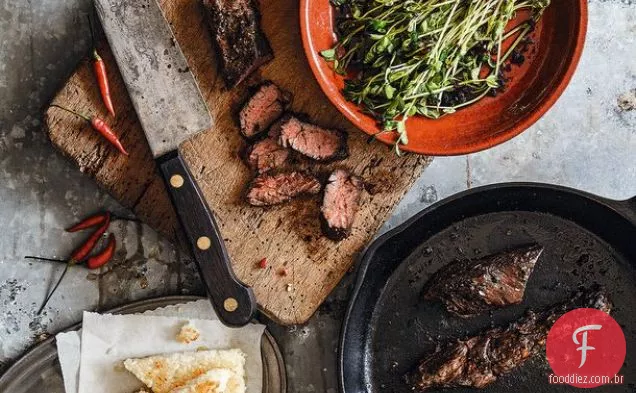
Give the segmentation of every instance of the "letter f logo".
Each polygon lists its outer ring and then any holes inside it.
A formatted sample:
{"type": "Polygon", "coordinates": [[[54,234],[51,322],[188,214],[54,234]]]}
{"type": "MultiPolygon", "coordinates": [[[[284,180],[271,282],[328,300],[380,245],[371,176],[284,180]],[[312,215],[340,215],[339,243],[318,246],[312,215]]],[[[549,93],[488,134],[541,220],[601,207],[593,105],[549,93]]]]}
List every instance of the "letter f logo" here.
{"type": "Polygon", "coordinates": [[[581,362],[578,368],[581,368],[585,364],[586,360],[587,351],[593,350],[597,349],[587,345],[588,339],[588,331],[595,330],[601,330],[602,325],[587,325],[576,329],[572,335],[572,339],[574,343],[581,346],[577,348],[577,351],[581,351],[581,362]],[[580,342],[578,341],[577,336],[580,333],[582,333],[582,341],[580,342]]]}

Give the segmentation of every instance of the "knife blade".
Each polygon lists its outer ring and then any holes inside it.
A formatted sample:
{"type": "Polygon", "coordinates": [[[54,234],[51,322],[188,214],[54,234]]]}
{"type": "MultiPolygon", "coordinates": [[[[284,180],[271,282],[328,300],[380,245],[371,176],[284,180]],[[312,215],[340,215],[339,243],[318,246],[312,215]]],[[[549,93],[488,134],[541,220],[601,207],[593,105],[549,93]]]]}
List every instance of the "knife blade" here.
{"type": "Polygon", "coordinates": [[[221,320],[229,326],[241,326],[246,324],[255,316],[256,304],[252,290],[235,277],[228,254],[213,214],[206,202],[187,166],[178,153],[179,145],[194,135],[213,126],[213,121],[194,77],[169,25],[156,1],[95,0],[95,7],[154,157],[165,181],[170,196],[213,305],[221,320]]]}

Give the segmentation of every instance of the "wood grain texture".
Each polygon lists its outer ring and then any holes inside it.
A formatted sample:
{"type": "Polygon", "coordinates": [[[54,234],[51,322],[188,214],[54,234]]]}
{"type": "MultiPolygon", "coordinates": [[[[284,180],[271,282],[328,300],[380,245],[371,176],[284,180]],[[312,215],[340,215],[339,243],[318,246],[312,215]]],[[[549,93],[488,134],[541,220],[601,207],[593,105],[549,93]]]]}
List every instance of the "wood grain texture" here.
{"type": "MultiPolygon", "coordinates": [[[[378,229],[427,164],[429,160],[420,156],[397,157],[385,146],[378,143],[367,143],[367,136],[354,128],[329,102],[316,83],[303,54],[299,31],[298,2],[289,0],[262,0],[263,27],[276,57],[237,89],[227,91],[217,71],[212,41],[205,25],[202,8],[198,0],[164,0],[162,7],[187,59],[215,121],[215,128],[182,144],[180,151],[210,206],[214,210],[237,276],[253,288],[262,310],[280,324],[296,324],[306,322],[356,260],[359,253],[372,238],[378,229]],[[351,236],[344,241],[334,242],[321,235],[319,218],[320,198],[302,199],[289,204],[270,208],[253,208],[243,201],[245,186],[253,176],[237,155],[243,144],[236,122],[236,113],[247,93],[247,87],[264,79],[270,79],[293,94],[292,110],[309,114],[315,122],[324,126],[341,128],[349,132],[350,159],[327,166],[315,166],[316,170],[327,174],[333,167],[342,166],[363,177],[372,191],[364,195],[362,208],[357,217],[351,236]],[[266,257],[270,266],[265,270],[257,268],[257,262],[266,257]],[[282,268],[288,272],[285,276],[279,274],[282,268]]],[[[93,178],[125,206],[130,208],[145,222],[163,234],[174,238],[177,220],[162,181],[156,169],[147,143],[105,40],[100,40],[99,50],[108,65],[117,119],[107,118],[108,122],[121,137],[122,142],[131,154],[129,158],[119,155],[86,124],[70,115],[54,108],[47,110],[45,123],[51,141],[84,172],[93,178]]],[[[77,110],[106,117],[89,61],[83,61],[54,99],[55,103],[77,110]]]]}

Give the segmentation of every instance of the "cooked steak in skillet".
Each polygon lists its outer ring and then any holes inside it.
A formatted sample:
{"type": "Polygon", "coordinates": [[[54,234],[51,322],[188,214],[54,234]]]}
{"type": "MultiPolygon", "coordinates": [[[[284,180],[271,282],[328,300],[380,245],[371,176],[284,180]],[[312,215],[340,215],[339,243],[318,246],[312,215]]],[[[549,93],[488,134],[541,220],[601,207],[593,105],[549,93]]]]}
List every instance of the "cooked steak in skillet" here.
{"type": "Polygon", "coordinates": [[[274,121],[281,117],[290,100],[290,94],[282,90],[272,82],[265,82],[256,88],[253,95],[247,101],[244,105],[239,114],[240,129],[242,134],[247,138],[251,138],[267,130],[274,121]]]}
{"type": "Polygon", "coordinates": [[[245,159],[248,165],[257,173],[263,173],[276,168],[281,168],[287,160],[289,156],[289,150],[281,146],[272,138],[267,138],[250,145],[248,148],[245,155],[245,159]]]}
{"type": "Polygon", "coordinates": [[[325,187],[325,191],[321,211],[321,220],[323,231],[327,237],[333,240],[341,240],[348,236],[352,227],[357,212],[359,208],[360,200],[363,189],[363,180],[343,169],[336,169],[330,176],[325,187]]]}
{"type": "Polygon", "coordinates": [[[270,60],[273,56],[271,48],[265,36],[260,27],[260,17],[256,0],[203,0],[204,7],[210,30],[216,44],[220,67],[220,71],[228,88],[234,87],[261,65],[270,60]]]}
{"type": "Polygon", "coordinates": [[[541,246],[535,245],[485,257],[475,261],[464,260],[448,264],[440,269],[430,278],[425,287],[424,297],[429,300],[433,299],[440,300],[446,307],[448,311],[462,317],[472,316],[494,308],[520,303],[524,295],[527,282],[534,269],[536,263],[543,250],[541,246]]]}
{"type": "Polygon", "coordinates": [[[321,188],[320,182],[313,176],[307,173],[299,171],[285,171],[287,172],[269,173],[261,174],[254,179],[248,187],[246,198],[249,204],[256,206],[265,206],[274,205],[286,202],[297,196],[304,194],[316,194],[320,192],[321,188]]]}
{"type": "Polygon", "coordinates": [[[322,162],[329,162],[343,159],[348,157],[347,134],[343,131],[332,129],[327,129],[301,120],[297,117],[292,115],[285,115],[282,119],[273,125],[270,130],[270,136],[276,138],[281,145],[292,149],[314,160],[322,162]]]}
{"type": "Polygon", "coordinates": [[[482,388],[494,382],[501,376],[507,374],[543,349],[549,330],[556,320],[568,311],[582,307],[595,308],[607,313],[611,311],[612,305],[604,291],[598,288],[593,288],[575,294],[570,300],[538,313],[530,312],[524,317],[505,328],[494,328],[476,336],[450,343],[442,349],[425,358],[413,373],[407,376],[407,380],[415,390],[424,391],[428,389],[464,387],[482,388]]]}

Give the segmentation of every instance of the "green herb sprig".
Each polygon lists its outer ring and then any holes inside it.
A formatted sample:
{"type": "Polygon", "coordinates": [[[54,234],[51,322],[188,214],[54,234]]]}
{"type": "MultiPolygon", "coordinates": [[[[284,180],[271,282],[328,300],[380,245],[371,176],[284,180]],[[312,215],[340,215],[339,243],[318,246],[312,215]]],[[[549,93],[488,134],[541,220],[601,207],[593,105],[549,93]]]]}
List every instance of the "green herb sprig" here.
{"type": "Polygon", "coordinates": [[[322,58],[333,63],[336,72],[347,76],[343,93],[347,99],[359,105],[381,123],[382,132],[397,132],[396,151],[400,155],[400,146],[409,144],[405,124],[407,119],[418,114],[435,119],[472,104],[504,86],[503,70],[505,63],[533,29],[550,0],[331,0],[339,11],[336,27],[338,42],[334,47],[321,52],[322,58]],[[532,11],[529,19],[515,26],[508,26],[520,10],[532,11]],[[509,39],[515,41],[504,51],[503,43],[509,39]]]}

